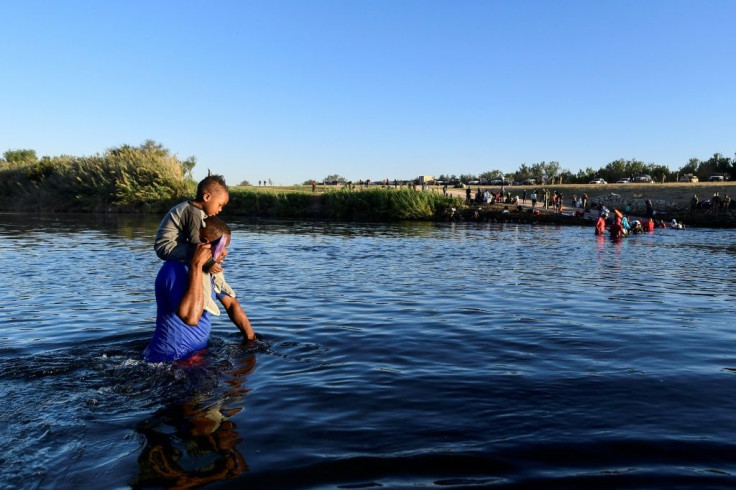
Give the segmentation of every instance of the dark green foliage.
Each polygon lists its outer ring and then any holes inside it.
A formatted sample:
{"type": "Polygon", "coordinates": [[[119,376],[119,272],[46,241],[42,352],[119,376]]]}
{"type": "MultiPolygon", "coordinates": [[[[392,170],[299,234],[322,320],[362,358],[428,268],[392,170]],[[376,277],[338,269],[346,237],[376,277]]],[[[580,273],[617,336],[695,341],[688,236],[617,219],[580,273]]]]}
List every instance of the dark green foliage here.
{"type": "Polygon", "coordinates": [[[0,167],[0,208],[7,210],[26,211],[107,211],[160,210],[173,202],[192,196],[194,192],[194,183],[184,177],[186,170],[179,160],[162,147],[149,140],[138,148],[126,146],[109,150],[105,154],[88,157],[43,157],[40,161],[27,158],[10,160],[0,167]]]}
{"type": "Polygon", "coordinates": [[[323,219],[351,221],[431,220],[449,215],[450,208],[463,206],[460,200],[435,193],[412,191],[414,190],[388,188],[353,191],[345,189],[319,194],[304,192],[274,193],[239,189],[231,189],[229,203],[223,213],[227,215],[234,215],[273,218],[323,219]]]}
{"type": "Polygon", "coordinates": [[[274,194],[266,192],[259,192],[251,190],[235,189],[231,189],[229,202],[222,213],[229,215],[236,215],[258,217],[265,217],[269,216],[271,208],[275,206],[275,198],[274,194]]]}
{"type": "Polygon", "coordinates": [[[328,218],[342,220],[369,221],[422,220],[430,220],[446,214],[451,207],[461,205],[458,199],[447,197],[441,194],[428,192],[419,192],[409,189],[370,189],[358,192],[342,190],[326,193],[321,196],[324,212],[328,218]]]}
{"type": "Polygon", "coordinates": [[[19,150],[10,150],[6,151],[3,155],[4,160],[9,163],[35,162],[39,160],[38,159],[35,150],[27,149],[23,149],[19,150]]]}
{"type": "Polygon", "coordinates": [[[232,215],[273,218],[307,218],[320,217],[314,206],[318,197],[311,194],[298,192],[286,193],[277,193],[233,188],[235,189],[230,189],[230,200],[223,213],[227,215],[232,215]]]}
{"type": "Polygon", "coordinates": [[[314,196],[306,193],[281,193],[276,196],[275,211],[275,216],[282,218],[309,218],[314,202],[314,196]]]}

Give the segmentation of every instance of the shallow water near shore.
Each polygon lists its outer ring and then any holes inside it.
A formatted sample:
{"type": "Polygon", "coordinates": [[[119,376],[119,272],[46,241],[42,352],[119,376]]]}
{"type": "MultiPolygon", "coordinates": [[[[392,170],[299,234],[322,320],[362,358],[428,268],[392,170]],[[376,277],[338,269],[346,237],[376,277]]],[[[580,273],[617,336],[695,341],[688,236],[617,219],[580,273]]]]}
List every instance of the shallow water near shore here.
{"type": "Polygon", "coordinates": [[[736,483],[736,292],[736,230],[660,230],[617,242],[594,236],[592,228],[486,223],[431,223],[371,224],[230,222],[234,232],[225,271],[259,335],[258,343],[246,345],[224,315],[215,319],[207,355],[197,364],[147,364],[140,356],[153,331],[155,319],[154,278],[161,263],[151,249],[158,218],[0,215],[0,253],[3,257],[0,344],[0,486],[16,488],[104,488],[188,486],[262,488],[536,487],[541,488],[732,488],[736,483]]]}

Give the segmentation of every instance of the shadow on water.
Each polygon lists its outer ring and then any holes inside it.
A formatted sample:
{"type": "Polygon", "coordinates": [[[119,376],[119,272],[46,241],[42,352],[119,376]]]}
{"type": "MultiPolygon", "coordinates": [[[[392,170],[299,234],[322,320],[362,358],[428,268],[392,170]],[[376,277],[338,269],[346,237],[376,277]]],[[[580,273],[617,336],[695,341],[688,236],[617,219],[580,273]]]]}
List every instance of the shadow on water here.
{"type": "Polygon", "coordinates": [[[147,340],[131,340],[129,334],[125,338],[109,339],[74,348],[56,350],[19,357],[10,348],[0,351],[3,361],[0,371],[0,418],[5,434],[12,434],[11,439],[0,439],[0,482],[15,488],[100,488],[132,485],[137,488],[190,488],[214,481],[233,478],[248,468],[238,447],[243,442],[233,418],[244,410],[248,388],[248,376],[254,371],[259,348],[214,338],[205,356],[197,364],[177,363],[148,364],[139,359],[147,340]],[[137,476],[131,476],[131,468],[138,466],[137,476]]]}
{"type": "Polygon", "coordinates": [[[138,460],[139,466],[138,476],[132,484],[133,488],[165,487],[190,488],[221,480],[229,480],[249,469],[237,445],[243,443],[235,422],[231,418],[243,410],[242,399],[250,390],[243,385],[256,366],[256,356],[252,354],[235,361],[233,367],[222,372],[221,376],[226,386],[223,392],[215,396],[200,396],[187,400],[170,403],[155,412],[152,416],[136,427],[136,431],[145,438],[145,445],[138,460]]]}

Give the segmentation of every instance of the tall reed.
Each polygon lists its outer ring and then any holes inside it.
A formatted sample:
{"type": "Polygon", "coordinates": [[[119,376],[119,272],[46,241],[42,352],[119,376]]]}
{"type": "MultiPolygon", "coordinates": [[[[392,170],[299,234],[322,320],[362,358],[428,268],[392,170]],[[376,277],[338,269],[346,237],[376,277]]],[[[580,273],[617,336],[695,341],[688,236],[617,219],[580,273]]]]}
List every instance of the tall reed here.
{"type": "Polygon", "coordinates": [[[409,220],[431,220],[448,216],[451,208],[464,206],[459,199],[434,193],[420,192],[409,189],[388,189],[370,189],[355,191],[345,189],[335,190],[322,194],[313,194],[305,192],[276,193],[243,189],[232,189],[230,193],[230,201],[225,210],[225,214],[259,217],[282,218],[306,218],[331,219],[345,221],[386,221],[409,220]]]}
{"type": "Polygon", "coordinates": [[[86,157],[61,156],[15,162],[0,163],[0,208],[7,210],[46,211],[119,211],[150,210],[159,211],[175,201],[193,195],[195,184],[185,177],[185,170],[181,162],[162,148],[148,142],[140,147],[125,146],[108,150],[105,154],[86,157]]]}
{"type": "MultiPolygon", "coordinates": [[[[0,209],[20,211],[111,211],[115,212],[138,211],[163,213],[174,203],[194,197],[196,184],[186,176],[193,165],[192,161],[181,162],[166,149],[149,140],[139,147],[121,146],[93,156],[78,157],[68,156],[29,158],[20,161],[0,162],[0,209]]],[[[346,189],[334,190],[321,194],[305,192],[271,192],[232,188],[226,214],[255,217],[368,221],[429,220],[448,217],[452,207],[463,208],[461,200],[435,193],[393,188],[367,189],[358,191],[346,189]]]]}

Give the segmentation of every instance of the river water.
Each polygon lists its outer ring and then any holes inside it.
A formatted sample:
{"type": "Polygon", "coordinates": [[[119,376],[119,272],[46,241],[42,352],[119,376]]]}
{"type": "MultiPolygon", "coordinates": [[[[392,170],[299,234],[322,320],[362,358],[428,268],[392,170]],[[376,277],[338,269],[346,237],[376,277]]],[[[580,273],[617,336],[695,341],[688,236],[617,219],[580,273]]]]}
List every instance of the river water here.
{"type": "Polygon", "coordinates": [[[232,221],[233,239],[225,269],[260,338],[248,346],[224,316],[216,319],[205,359],[194,365],[146,364],[140,356],[155,327],[153,281],[161,263],[151,249],[158,218],[1,215],[0,220],[0,283],[0,488],[105,488],[189,486],[260,488],[470,488],[477,487],[600,488],[733,488],[736,484],[736,230],[661,230],[617,242],[594,236],[592,228],[507,224],[396,224],[272,223],[232,221]]]}

